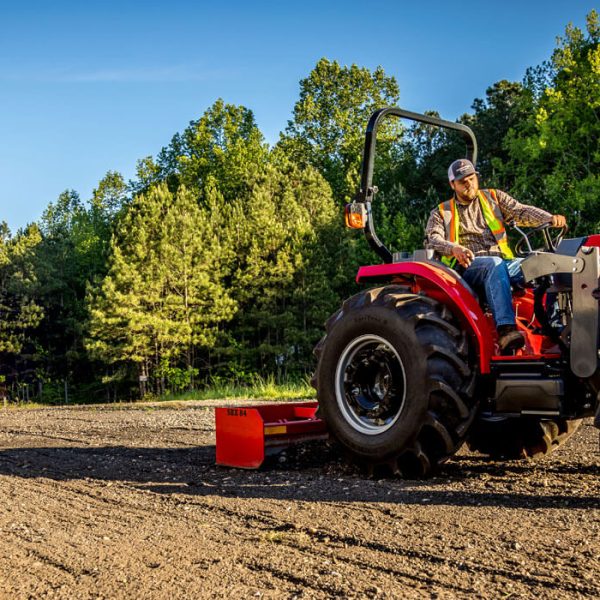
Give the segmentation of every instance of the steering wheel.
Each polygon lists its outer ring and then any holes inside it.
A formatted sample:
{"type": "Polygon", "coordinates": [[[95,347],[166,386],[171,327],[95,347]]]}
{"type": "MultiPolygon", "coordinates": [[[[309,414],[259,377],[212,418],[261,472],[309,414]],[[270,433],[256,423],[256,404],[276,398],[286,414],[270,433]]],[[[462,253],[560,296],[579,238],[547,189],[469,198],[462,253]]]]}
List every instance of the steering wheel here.
{"type": "Polygon", "coordinates": [[[531,229],[526,233],[517,228],[514,223],[509,224],[518,230],[523,237],[515,244],[515,255],[519,257],[527,257],[530,253],[528,243],[531,236],[537,232],[543,231],[544,237],[544,247],[533,249],[534,252],[542,251],[555,252],[557,246],[566,234],[568,230],[567,226],[560,227],[558,233],[552,237],[549,230],[552,228],[551,222],[548,222],[531,229]]]}

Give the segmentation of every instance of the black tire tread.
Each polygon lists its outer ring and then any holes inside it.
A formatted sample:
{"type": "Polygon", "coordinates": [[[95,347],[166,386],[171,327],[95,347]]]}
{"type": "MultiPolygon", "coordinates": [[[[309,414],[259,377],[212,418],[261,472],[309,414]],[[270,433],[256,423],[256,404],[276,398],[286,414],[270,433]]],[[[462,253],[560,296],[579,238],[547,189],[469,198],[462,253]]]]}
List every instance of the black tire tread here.
{"type": "Polygon", "coordinates": [[[429,297],[412,293],[404,287],[391,285],[363,291],[346,300],[341,309],[327,321],[325,335],[316,346],[314,352],[318,362],[317,369],[311,382],[318,392],[320,358],[328,338],[338,322],[350,313],[372,304],[380,305],[395,311],[406,322],[411,323],[427,358],[427,381],[423,384],[428,386],[429,408],[413,443],[397,455],[384,457],[381,461],[352,456],[363,463],[369,473],[381,472],[382,467],[392,474],[415,478],[427,477],[434,473],[436,469],[459,449],[465,441],[466,433],[477,411],[477,403],[472,393],[475,374],[471,366],[475,362],[469,352],[468,339],[447,307],[429,297]],[[429,343],[432,335],[437,338],[437,343],[429,343]],[[437,412],[440,406],[444,407],[443,412],[437,412]]]}
{"type": "Polygon", "coordinates": [[[563,418],[551,418],[516,417],[495,421],[478,420],[470,431],[467,443],[470,450],[479,452],[493,459],[539,459],[548,455],[566,442],[579,428],[582,423],[581,419],[568,420],[563,418]]]}

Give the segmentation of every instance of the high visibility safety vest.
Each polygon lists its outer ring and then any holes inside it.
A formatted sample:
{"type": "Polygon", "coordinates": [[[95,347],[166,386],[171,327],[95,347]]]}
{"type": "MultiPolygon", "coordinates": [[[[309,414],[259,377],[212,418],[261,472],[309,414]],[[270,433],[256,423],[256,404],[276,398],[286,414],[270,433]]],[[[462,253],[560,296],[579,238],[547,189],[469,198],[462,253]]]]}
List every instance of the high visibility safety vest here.
{"type": "MultiPolygon", "coordinates": [[[[501,210],[497,200],[496,190],[492,189],[487,190],[479,190],[478,197],[484,218],[488,226],[492,232],[496,240],[504,259],[512,259],[514,256],[508,244],[508,240],[505,228],[503,222],[503,218],[501,210]]],[[[454,243],[459,243],[459,217],[454,198],[439,204],[439,210],[445,226],[446,239],[454,243]]],[[[453,267],[456,263],[455,257],[447,257],[443,256],[441,260],[449,266],[453,267]]]]}

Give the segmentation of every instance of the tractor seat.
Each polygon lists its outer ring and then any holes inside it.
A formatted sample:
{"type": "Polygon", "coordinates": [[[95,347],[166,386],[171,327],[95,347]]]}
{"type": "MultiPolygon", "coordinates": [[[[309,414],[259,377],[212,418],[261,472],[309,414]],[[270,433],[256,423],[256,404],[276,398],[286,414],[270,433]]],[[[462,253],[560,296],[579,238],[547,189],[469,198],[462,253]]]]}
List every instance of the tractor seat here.
{"type": "MultiPolygon", "coordinates": [[[[439,266],[443,268],[454,275],[464,286],[468,290],[477,298],[479,297],[465,281],[464,281],[459,273],[446,265],[441,261],[433,250],[429,249],[418,249],[409,257],[414,260],[431,262],[435,262],[437,266],[439,266]]],[[[525,282],[522,284],[517,284],[511,283],[511,291],[514,296],[522,296],[527,293],[526,289],[536,287],[532,282],[525,282]]],[[[569,273],[566,277],[572,277],[569,273]]]]}

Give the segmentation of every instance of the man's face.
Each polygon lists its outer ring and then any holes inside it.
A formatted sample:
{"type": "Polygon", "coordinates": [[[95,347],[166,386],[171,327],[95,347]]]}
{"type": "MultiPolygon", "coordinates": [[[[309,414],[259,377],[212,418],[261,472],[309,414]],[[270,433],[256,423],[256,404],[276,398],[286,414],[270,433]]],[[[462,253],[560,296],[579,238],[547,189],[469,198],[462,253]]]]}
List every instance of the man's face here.
{"type": "Polygon", "coordinates": [[[459,200],[465,202],[469,202],[475,199],[477,196],[479,188],[478,181],[478,177],[476,173],[473,173],[461,179],[450,182],[450,185],[455,192],[459,200]]]}

